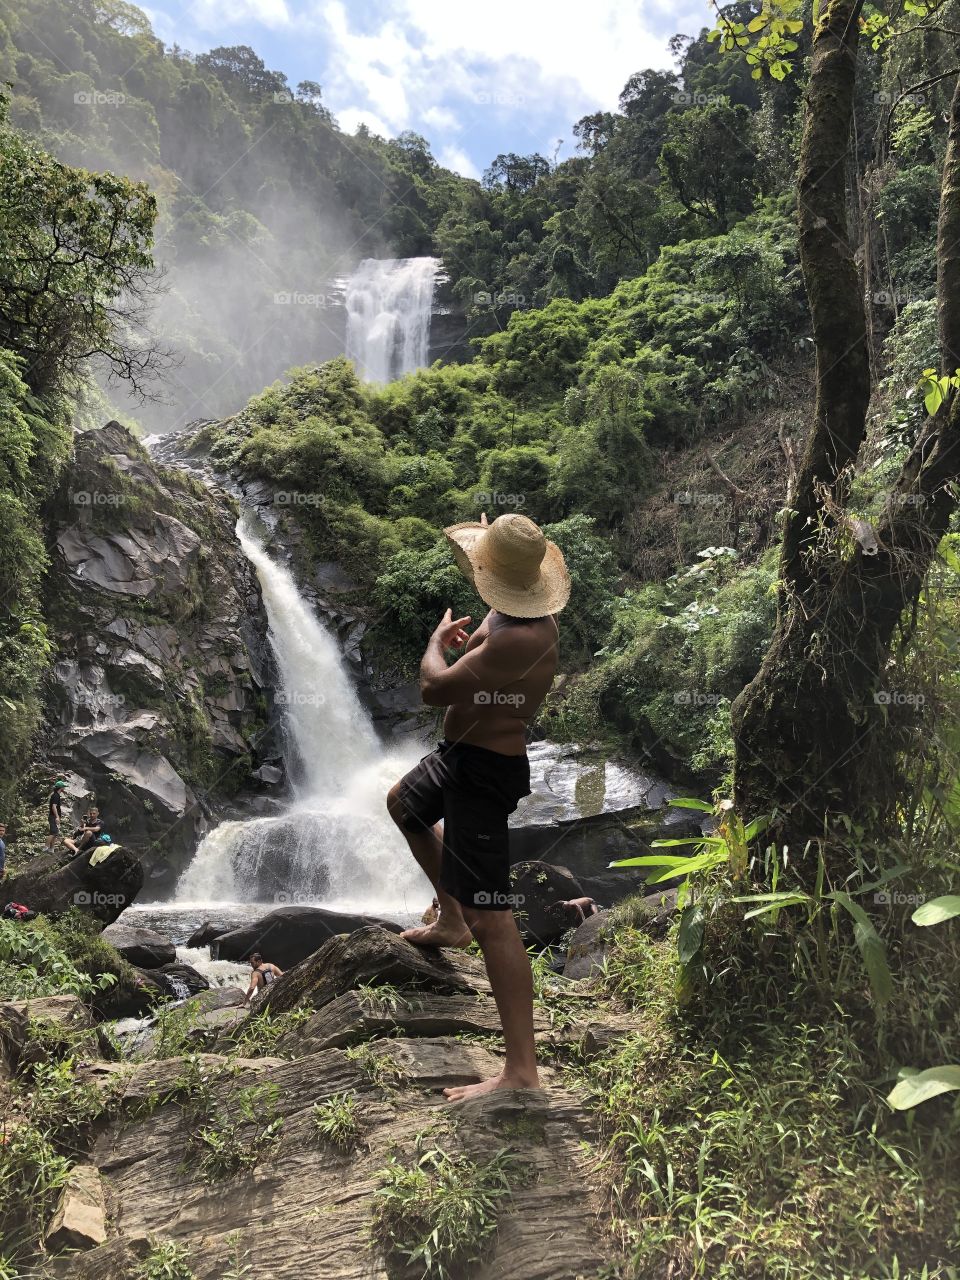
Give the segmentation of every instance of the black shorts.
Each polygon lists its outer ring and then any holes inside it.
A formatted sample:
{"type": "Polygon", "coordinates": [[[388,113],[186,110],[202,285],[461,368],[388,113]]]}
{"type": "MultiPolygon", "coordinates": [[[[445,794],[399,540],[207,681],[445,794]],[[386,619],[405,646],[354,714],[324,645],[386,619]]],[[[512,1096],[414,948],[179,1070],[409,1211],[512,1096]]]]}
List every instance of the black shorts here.
{"type": "Polygon", "coordinates": [[[49,835],[56,836],[60,834],[60,820],[50,813],[49,818],[49,835]]]}
{"type": "Polygon", "coordinates": [[[526,755],[512,756],[470,744],[441,742],[399,781],[399,799],[404,811],[400,822],[405,830],[415,832],[430,828],[443,819],[443,852],[440,887],[464,906],[484,910],[506,910],[512,906],[507,818],[530,791],[529,763],[526,755]]]}

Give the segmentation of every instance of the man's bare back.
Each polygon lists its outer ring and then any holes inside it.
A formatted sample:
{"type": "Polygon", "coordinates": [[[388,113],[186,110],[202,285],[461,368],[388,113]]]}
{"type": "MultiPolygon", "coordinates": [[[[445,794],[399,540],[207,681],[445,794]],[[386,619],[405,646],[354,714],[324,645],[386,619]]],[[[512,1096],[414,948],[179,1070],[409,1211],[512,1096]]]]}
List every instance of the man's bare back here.
{"type": "Polygon", "coordinates": [[[521,622],[491,610],[468,640],[464,652],[453,667],[475,654],[470,663],[474,676],[470,687],[464,686],[465,697],[448,705],[444,720],[444,734],[447,740],[465,742],[510,755],[524,755],[526,748],[526,731],[552,684],[558,661],[558,627],[552,616],[521,622]],[[490,687],[481,687],[485,680],[490,687]]]}

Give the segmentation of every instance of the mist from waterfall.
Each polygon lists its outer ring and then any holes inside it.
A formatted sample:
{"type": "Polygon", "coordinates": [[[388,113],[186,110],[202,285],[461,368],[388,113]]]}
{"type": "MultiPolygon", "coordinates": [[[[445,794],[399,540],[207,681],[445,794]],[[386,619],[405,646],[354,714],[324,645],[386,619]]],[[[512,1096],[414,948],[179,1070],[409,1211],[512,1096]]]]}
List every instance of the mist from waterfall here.
{"type": "Polygon", "coordinates": [[[439,260],[429,257],[404,259],[363,259],[347,281],[345,290],[346,320],[346,354],[353,362],[359,376],[368,382],[385,383],[428,364],[431,313],[439,260]]]}
{"type": "Polygon", "coordinates": [[[224,822],[205,837],[178,885],[176,903],[306,903],[382,913],[423,909],[433,892],[385,810],[385,791],[423,753],[415,746],[384,750],[344,665],[336,639],[320,622],[288,570],[268,553],[245,516],[237,525],[238,540],[258,572],[268,621],[268,634],[279,674],[276,702],[283,715],[293,800],[278,816],[224,822]]]}

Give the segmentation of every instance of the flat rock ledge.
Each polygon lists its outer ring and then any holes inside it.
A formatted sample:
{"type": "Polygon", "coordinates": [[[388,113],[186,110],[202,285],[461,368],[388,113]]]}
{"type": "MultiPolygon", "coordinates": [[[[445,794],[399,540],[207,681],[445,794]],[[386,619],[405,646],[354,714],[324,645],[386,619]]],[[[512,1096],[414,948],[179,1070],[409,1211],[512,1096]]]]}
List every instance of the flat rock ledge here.
{"type": "MultiPolygon", "coordinates": [[[[454,1266],[455,1280],[596,1280],[613,1257],[593,1188],[590,1120],[580,1100],[562,1087],[558,1071],[543,1069],[544,1090],[505,1091],[449,1105],[440,1090],[496,1074],[502,1062],[495,1009],[480,961],[463,953],[420,950],[384,929],[372,928],[331,940],[278,981],[249,1016],[248,1028],[266,1014],[301,1008],[306,1015],[268,1049],[276,1057],[227,1057],[229,1028],[223,1028],[211,1053],[125,1063],[89,1062],[83,1070],[88,1082],[109,1089],[119,1100],[95,1137],[80,1180],[85,1199],[102,1192],[106,1238],[98,1244],[91,1221],[69,1251],[50,1258],[42,1274],[50,1280],[131,1280],[156,1241],[172,1241],[185,1248],[196,1280],[221,1280],[237,1263],[270,1280],[416,1280],[423,1265],[411,1267],[372,1230],[384,1168],[393,1160],[412,1167],[423,1150],[438,1147],[482,1164],[506,1149],[514,1157],[509,1196],[500,1202],[496,1232],[486,1240],[479,1260],[454,1266]],[[237,1094],[250,1086],[272,1085],[274,1114],[282,1120],[279,1141],[249,1170],[208,1182],[199,1169],[188,1080],[204,1079],[205,1106],[240,1121],[237,1094]],[[314,1107],[351,1094],[359,1126],[346,1147],[335,1146],[317,1130],[314,1107]]],[[[554,1035],[538,1012],[538,1040],[554,1035]]]]}

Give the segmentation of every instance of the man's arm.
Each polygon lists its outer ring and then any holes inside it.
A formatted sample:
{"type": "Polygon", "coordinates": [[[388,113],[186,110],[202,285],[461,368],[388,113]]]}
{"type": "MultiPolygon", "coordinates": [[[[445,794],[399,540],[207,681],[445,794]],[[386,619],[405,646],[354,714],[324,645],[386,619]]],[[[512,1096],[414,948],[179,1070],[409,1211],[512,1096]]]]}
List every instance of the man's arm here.
{"type": "Polygon", "coordinates": [[[474,648],[460,656],[452,665],[448,666],[445,659],[445,651],[464,642],[468,636],[464,628],[470,617],[453,620],[449,609],[431,637],[421,663],[420,682],[422,700],[426,705],[443,706],[472,701],[478,693],[491,693],[522,676],[537,659],[533,652],[528,654],[526,644],[518,643],[515,632],[509,643],[503,633],[493,632],[474,648]]]}

